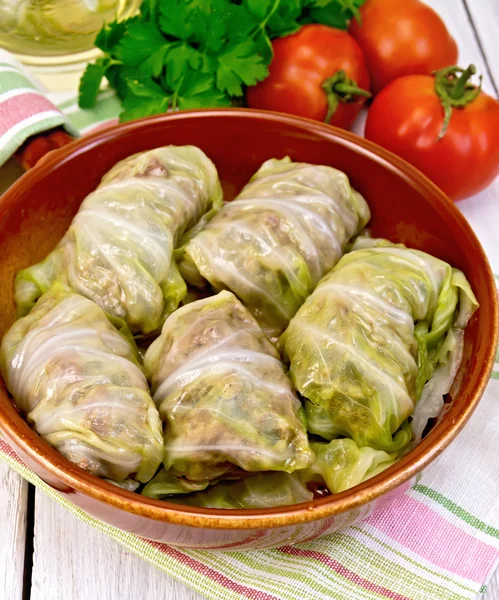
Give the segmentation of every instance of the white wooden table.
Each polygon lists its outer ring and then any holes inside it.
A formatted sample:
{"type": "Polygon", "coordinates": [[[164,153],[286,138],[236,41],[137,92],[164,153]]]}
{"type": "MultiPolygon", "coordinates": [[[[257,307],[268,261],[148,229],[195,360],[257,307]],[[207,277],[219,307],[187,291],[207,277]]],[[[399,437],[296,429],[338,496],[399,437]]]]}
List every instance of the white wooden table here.
{"type": "MultiPolygon", "coordinates": [[[[81,522],[56,503],[29,485],[0,462],[0,600],[182,600],[200,600],[202,597],[127,551],[115,542],[81,522]]],[[[427,0],[442,16],[460,48],[460,65],[465,66],[472,61],[484,76],[484,87],[488,93],[499,94],[499,0],[427,0]]],[[[494,576],[484,596],[484,600],[499,600],[499,570],[494,576]]],[[[491,201],[499,202],[499,180],[484,194],[491,195],[491,201]]],[[[14,171],[11,176],[16,174],[14,166],[3,168],[3,175],[9,168],[14,171]]]]}

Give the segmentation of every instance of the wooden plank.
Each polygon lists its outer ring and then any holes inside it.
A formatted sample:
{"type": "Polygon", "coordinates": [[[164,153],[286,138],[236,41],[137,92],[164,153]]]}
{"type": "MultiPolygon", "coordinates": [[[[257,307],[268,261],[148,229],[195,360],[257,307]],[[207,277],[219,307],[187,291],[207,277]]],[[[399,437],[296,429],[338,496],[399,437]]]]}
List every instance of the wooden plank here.
{"type": "Polygon", "coordinates": [[[496,570],[489,584],[488,585],[483,597],[483,600],[499,600],[499,569],[496,570]]]}
{"type": "Polygon", "coordinates": [[[0,462],[0,530],[1,534],[0,555],[0,596],[6,600],[21,600],[23,592],[23,573],[24,569],[27,509],[27,494],[28,486],[27,482],[14,472],[4,463],[0,462]]]}
{"type": "Polygon", "coordinates": [[[35,532],[31,600],[139,600],[147,598],[153,600],[202,600],[203,597],[170,577],[127,550],[106,535],[93,529],[69,513],[61,506],[41,492],[37,492],[35,506],[35,532]]]}
{"type": "Polygon", "coordinates": [[[474,30],[478,38],[481,49],[486,58],[490,73],[495,83],[496,93],[499,91],[499,52],[498,48],[499,36],[499,4],[498,0],[481,0],[478,2],[475,0],[463,0],[467,9],[468,15],[471,19],[474,30]]]}

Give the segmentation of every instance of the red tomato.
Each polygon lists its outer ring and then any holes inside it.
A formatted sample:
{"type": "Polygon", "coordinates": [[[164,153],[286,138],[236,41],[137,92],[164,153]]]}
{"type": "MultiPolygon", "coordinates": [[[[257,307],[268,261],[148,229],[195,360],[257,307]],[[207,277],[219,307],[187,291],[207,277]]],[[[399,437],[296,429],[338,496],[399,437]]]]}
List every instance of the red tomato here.
{"type": "Polygon", "coordinates": [[[434,71],[457,63],[458,51],[456,43],[447,30],[443,21],[433,9],[418,0],[368,0],[360,9],[361,25],[353,18],[350,27],[350,32],[355,38],[363,50],[370,73],[373,91],[377,93],[391,81],[402,76],[412,74],[430,74],[434,71]]]}
{"type": "Polygon", "coordinates": [[[278,111],[328,122],[339,127],[349,128],[352,124],[366,98],[371,95],[367,92],[370,82],[366,65],[361,51],[357,43],[347,32],[318,24],[312,24],[303,26],[297,33],[281,38],[275,39],[272,43],[274,54],[270,67],[270,74],[265,80],[247,89],[246,97],[249,107],[278,111]]]}
{"type": "Polygon", "coordinates": [[[365,136],[416,166],[454,200],[462,199],[478,192],[490,184],[499,173],[499,102],[466,82],[475,69],[472,65],[465,71],[451,67],[443,70],[435,76],[413,75],[403,77],[392,82],[377,95],[370,108],[366,124],[365,136]],[[446,103],[450,117],[447,128],[444,134],[446,103]]]}

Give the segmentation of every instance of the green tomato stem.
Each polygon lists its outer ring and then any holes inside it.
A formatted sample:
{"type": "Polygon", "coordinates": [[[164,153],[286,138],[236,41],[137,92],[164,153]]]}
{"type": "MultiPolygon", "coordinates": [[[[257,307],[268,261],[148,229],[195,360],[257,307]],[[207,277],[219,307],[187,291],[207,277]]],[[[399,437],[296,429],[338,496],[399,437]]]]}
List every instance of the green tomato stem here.
{"type": "Polygon", "coordinates": [[[476,68],[472,63],[463,71],[461,75],[457,80],[456,84],[450,91],[450,96],[454,99],[458,99],[462,98],[469,80],[472,75],[476,74],[476,68]]]}
{"type": "Polygon", "coordinates": [[[328,109],[325,119],[325,123],[330,123],[332,117],[336,111],[339,103],[349,103],[357,101],[361,97],[370,98],[372,93],[359,87],[353,79],[347,78],[346,74],[344,70],[339,70],[332,76],[328,78],[323,82],[322,86],[327,98],[328,109]]]}
{"type": "Polygon", "coordinates": [[[475,100],[481,92],[482,82],[483,77],[480,74],[478,86],[473,85],[469,80],[476,72],[476,67],[471,63],[466,69],[456,66],[450,66],[435,72],[435,91],[441,102],[444,112],[444,122],[441,130],[438,136],[438,140],[442,139],[445,135],[448,128],[452,113],[453,108],[463,108],[475,100]]]}
{"type": "Polygon", "coordinates": [[[360,97],[368,98],[372,96],[370,92],[359,87],[358,86],[345,83],[339,83],[334,86],[334,91],[342,96],[353,95],[360,97]]]}
{"type": "Polygon", "coordinates": [[[337,94],[328,94],[327,97],[328,108],[326,116],[324,120],[325,123],[330,123],[332,117],[336,111],[339,101],[336,95],[337,94]]]}

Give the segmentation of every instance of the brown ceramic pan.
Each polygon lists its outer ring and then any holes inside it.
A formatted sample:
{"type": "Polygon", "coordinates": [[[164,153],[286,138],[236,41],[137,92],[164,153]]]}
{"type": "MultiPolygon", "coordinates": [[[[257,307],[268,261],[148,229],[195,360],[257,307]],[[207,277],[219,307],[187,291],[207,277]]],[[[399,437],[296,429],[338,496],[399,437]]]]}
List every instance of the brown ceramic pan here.
{"type": "Polygon", "coordinates": [[[106,129],[65,145],[69,137],[55,131],[49,140],[37,140],[23,149],[19,156],[27,167],[39,161],[0,198],[0,338],[14,320],[13,279],[17,271],[42,259],[61,238],[84,197],[96,187],[103,174],[118,161],[131,154],[167,144],[197,144],[216,164],[228,199],[232,198],[266,158],[290,156],[293,160],[330,165],[346,172],[355,188],[365,196],[372,210],[372,233],[430,253],[465,271],[481,306],[466,330],[464,357],[458,377],[461,389],[448,400],[445,413],[418,447],[383,473],[348,491],[302,504],[274,509],[229,511],[184,507],[126,492],[89,474],[74,465],[43,441],[17,412],[0,379],[0,430],[7,441],[32,470],[69,500],[97,518],[144,537],[186,547],[236,549],[274,547],[320,536],[352,523],[399,496],[423,468],[436,458],[459,433],[480,400],[492,369],[498,333],[498,311],[494,279],[480,243],[455,205],[416,169],[394,155],[353,134],[320,123],[279,114],[241,109],[226,109],[175,113],[146,119],[106,129]],[[58,148],[40,159],[47,150],[58,148]]]}

